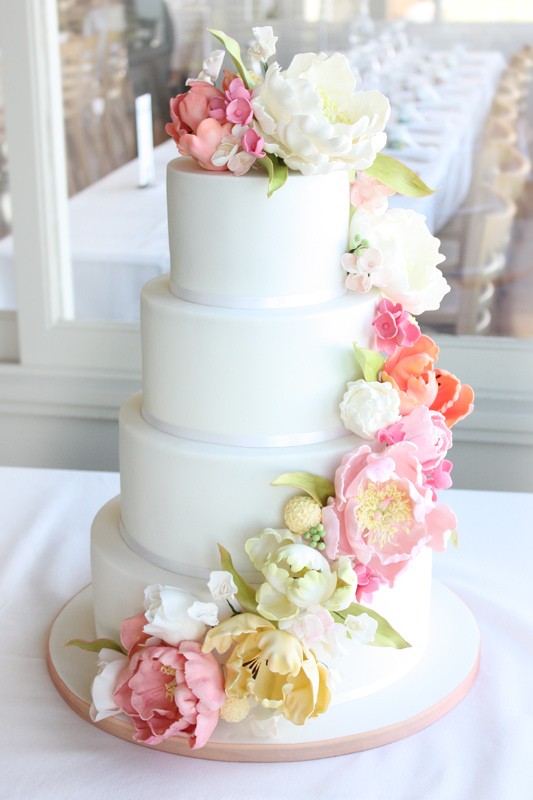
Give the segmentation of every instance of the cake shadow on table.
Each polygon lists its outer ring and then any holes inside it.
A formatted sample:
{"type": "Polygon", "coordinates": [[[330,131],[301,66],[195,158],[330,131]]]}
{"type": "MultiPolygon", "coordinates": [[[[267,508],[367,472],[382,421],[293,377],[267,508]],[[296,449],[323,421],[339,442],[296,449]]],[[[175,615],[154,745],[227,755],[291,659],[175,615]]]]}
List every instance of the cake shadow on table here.
{"type": "Polygon", "coordinates": [[[419,197],[431,190],[399,161],[382,155],[390,103],[378,91],[357,91],[347,58],[339,54],[298,54],[285,71],[273,60],[276,40],[270,28],[256,28],[245,65],[237,43],[217,30],[212,32],[225,48],[212,54],[186,92],[172,99],[169,131],[180,153],[168,166],[167,187],[171,272],[146,284],[141,299],[143,391],[124,402],[119,415],[120,493],[95,516],[91,537],[92,586],[73,598],[56,619],[50,637],[49,668],[60,693],[78,713],[117,736],[170,752],[224,760],[301,760],[362,750],[401,738],[435,721],[466,694],[478,669],[479,633],[471,613],[448,589],[432,582],[432,554],[457,541],[456,515],[438,497],[450,484],[452,427],[473,410],[473,390],[438,364],[438,345],[420,331],[415,316],[438,306],[448,288],[440,269],[439,245],[417,212],[387,206],[394,191],[419,197]],[[225,70],[220,89],[215,86],[226,50],[235,71],[225,70]]]}

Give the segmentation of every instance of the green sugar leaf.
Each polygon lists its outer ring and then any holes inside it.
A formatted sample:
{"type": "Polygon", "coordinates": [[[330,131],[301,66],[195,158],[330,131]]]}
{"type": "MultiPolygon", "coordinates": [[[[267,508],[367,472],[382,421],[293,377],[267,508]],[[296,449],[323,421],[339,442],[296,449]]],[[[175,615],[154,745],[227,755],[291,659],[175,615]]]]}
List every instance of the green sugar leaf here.
{"type": "Polygon", "coordinates": [[[288,175],[288,169],[284,162],[278,157],[268,153],[262,158],[256,160],[267,171],[269,178],[267,193],[268,197],[271,197],[273,193],[283,186],[287,179],[288,175]]]}
{"type": "Polygon", "coordinates": [[[418,198],[428,196],[434,193],[435,190],[429,188],[419,176],[404,164],[394,157],[379,153],[374,162],[365,172],[387,186],[399,193],[407,197],[418,198]]]}
{"type": "Polygon", "coordinates": [[[385,360],[378,352],[368,349],[358,347],[357,343],[354,341],[354,350],[356,360],[362,371],[364,379],[367,381],[377,381],[379,374],[383,367],[385,360]]]}
{"type": "Polygon", "coordinates": [[[86,651],[99,653],[101,649],[110,649],[126,655],[126,652],[119,643],[111,639],[102,638],[90,641],[79,639],[74,639],[67,642],[65,646],[74,646],[86,651]]]}
{"type": "Polygon", "coordinates": [[[223,570],[230,572],[237,587],[237,598],[244,611],[255,613],[257,612],[256,592],[254,588],[244,580],[234,567],[230,553],[221,545],[218,545],[221,561],[221,566],[223,570]]]}
{"type": "Polygon", "coordinates": [[[362,614],[367,614],[378,623],[374,640],[368,643],[370,646],[387,647],[392,647],[396,649],[404,649],[412,646],[380,615],[371,609],[357,603],[352,603],[349,607],[343,610],[341,615],[338,611],[335,615],[343,618],[343,620],[349,615],[358,616],[362,614]]]}
{"type": "Polygon", "coordinates": [[[312,474],[304,472],[289,472],[283,474],[273,481],[271,485],[278,486],[290,486],[304,491],[312,498],[322,506],[325,506],[329,497],[334,496],[335,492],[334,486],[328,479],[312,474]]]}
{"type": "Polygon", "coordinates": [[[242,60],[239,42],[221,31],[213,29],[208,29],[208,32],[212,34],[223,46],[232,59],[236,69],[246,88],[250,89],[254,89],[254,80],[244,64],[242,60]]]}

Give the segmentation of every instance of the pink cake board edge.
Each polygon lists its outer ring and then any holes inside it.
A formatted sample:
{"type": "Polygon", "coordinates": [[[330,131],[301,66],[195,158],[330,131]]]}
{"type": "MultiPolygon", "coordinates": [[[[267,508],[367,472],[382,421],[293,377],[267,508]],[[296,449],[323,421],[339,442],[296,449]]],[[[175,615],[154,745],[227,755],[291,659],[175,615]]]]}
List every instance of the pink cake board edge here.
{"type": "Polygon", "coordinates": [[[111,717],[93,724],[90,717],[90,685],[95,672],[96,655],[66,645],[73,638],[95,638],[92,616],[92,591],[90,585],[78,593],[61,609],[51,626],[48,643],[47,663],[52,680],[61,697],[82,718],[106,732],[137,745],[186,757],[229,762],[278,762],[310,760],[354,753],[392,743],[414,734],[437,721],[456,706],[466,695],[472,686],[478,673],[480,656],[480,633],[475,619],[465,604],[448,587],[433,581],[432,622],[437,616],[440,624],[431,626],[433,633],[425,655],[415,669],[393,684],[368,696],[331,707],[325,714],[302,727],[289,726],[292,736],[251,740],[246,734],[242,741],[234,740],[236,727],[224,722],[226,736],[218,736],[219,726],[210,741],[200,750],[191,750],[186,739],[173,737],[154,747],[132,741],[133,726],[125,716],[111,717]],[[305,741],[289,740],[304,735],[305,741]]]}

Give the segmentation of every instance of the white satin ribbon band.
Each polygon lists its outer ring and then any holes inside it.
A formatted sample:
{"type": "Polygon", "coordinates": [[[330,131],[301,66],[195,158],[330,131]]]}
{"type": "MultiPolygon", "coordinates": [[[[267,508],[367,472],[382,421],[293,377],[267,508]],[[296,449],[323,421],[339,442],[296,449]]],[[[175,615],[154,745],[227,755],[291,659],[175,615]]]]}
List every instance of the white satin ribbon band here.
{"type": "MultiPolygon", "coordinates": [[[[212,570],[194,566],[161,556],[150,551],[130,536],[125,527],[121,517],[119,520],[119,532],[122,539],[129,549],[145,560],[158,567],[180,576],[197,579],[204,581],[208,581],[212,570]]],[[[240,573],[247,582],[254,583],[258,583],[260,576],[256,571],[240,571],[240,573]]],[[[212,569],[217,569],[216,564],[212,569]]]]}
{"type": "Polygon", "coordinates": [[[273,448],[296,447],[323,443],[351,435],[347,428],[340,428],[328,431],[322,431],[297,434],[260,436],[254,435],[229,435],[193,430],[164,422],[154,417],[143,409],[142,414],[144,420],[152,427],[175,438],[180,438],[203,443],[234,447],[253,448],[273,448]]]}
{"type": "Polygon", "coordinates": [[[325,291],[302,294],[281,296],[263,297],[227,295],[199,292],[178,287],[171,281],[170,285],[172,294],[177,297],[188,302],[211,307],[255,310],[292,308],[317,305],[333,301],[346,293],[345,287],[337,287],[329,291],[325,291]]]}

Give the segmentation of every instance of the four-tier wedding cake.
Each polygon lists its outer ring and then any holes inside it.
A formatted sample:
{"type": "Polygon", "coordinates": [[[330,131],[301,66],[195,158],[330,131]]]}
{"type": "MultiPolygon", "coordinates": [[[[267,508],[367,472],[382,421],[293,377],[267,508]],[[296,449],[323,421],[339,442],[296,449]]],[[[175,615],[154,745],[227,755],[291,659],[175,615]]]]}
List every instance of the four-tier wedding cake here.
{"type": "Polygon", "coordinates": [[[203,747],[219,725],[244,726],[254,734],[273,737],[276,720],[299,726],[326,713],[330,704],[350,702],[396,682],[421,660],[428,638],[432,550],[443,551],[456,530],[455,514],[437,499],[437,491],[450,485],[451,427],[472,410],[472,390],[437,365],[438,346],[421,332],[414,316],[438,306],[448,287],[439,269],[439,244],[416,212],[389,208],[387,198],[396,191],[422,195],[428,188],[401,164],[380,154],[390,105],[378,91],[359,92],[343,55],[297,55],[286,71],[273,61],[275,38],[269,28],[255,29],[249,67],[244,65],[236,42],[214,31],[233,59],[235,72],[226,72],[220,89],[215,86],[224,51],[213,53],[187,91],[172,100],[170,131],[181,155],[169,164],[167,180],[171,273],[148,282],[142,294],[143,391],[124,402],[119,418],[121,494],[98,513],[92,529],[92,568],[96,643],[77,643],[100,654],[92,692],[94,721],[125,713],[136,741],[155,745],[173,736],[186,737],[193,748],[203,747]]]}

